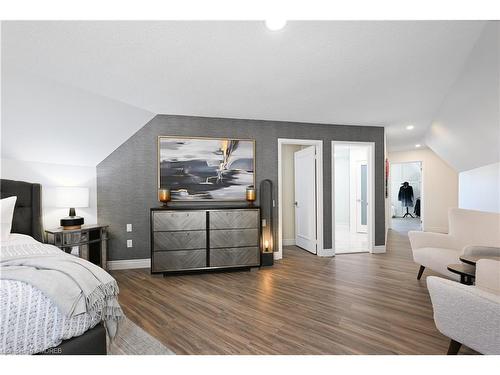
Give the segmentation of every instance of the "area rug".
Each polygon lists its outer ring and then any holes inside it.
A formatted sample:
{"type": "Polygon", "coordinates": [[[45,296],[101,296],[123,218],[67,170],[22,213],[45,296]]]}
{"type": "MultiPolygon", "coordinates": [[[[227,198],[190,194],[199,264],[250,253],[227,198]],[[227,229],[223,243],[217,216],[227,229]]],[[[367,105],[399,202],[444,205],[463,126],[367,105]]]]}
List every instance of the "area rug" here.
{"type": "Polygon", "coordinates": [[[175,353],[169,349],[156,339],[150,335],[141,328],[127,318],[125,318],[120,324],[119,330],[112,343],[108,343],[108,354],[113,355],[174,355],[175,353]]]}

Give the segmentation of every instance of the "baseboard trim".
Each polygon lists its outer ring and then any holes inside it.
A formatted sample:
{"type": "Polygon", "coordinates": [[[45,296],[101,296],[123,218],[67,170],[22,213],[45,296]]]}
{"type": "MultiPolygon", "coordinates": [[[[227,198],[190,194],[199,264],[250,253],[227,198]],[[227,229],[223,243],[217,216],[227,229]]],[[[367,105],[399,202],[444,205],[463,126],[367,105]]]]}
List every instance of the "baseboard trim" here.
{"type": "Polygon", "coordinates": [[[377,254],[382,253],[386,253],[386,246],[384,245],[377,245],[373,247],[372,253],[377,254]]]}
{"type": "Polygon", "coordinates": [[[322,249],[317,252],[317,256],[324,257],[331,257],[335,256],[335,252],[334,249],[322,249]]]}
{"type": "Polygon", "coordinates": [[[107,269],[110,270],[116,270],[133,269],[146,268],[150,268],[151,264],[151,259],[149,258],[145,258],[147,259],[138,259],[122,260],[108,261],[107,264],[107,269]]]}
{"type": "Polygon", "coordinates": [[[295,239],[283,239],[283,246],[295,246],[296,242],[295,239]]]}

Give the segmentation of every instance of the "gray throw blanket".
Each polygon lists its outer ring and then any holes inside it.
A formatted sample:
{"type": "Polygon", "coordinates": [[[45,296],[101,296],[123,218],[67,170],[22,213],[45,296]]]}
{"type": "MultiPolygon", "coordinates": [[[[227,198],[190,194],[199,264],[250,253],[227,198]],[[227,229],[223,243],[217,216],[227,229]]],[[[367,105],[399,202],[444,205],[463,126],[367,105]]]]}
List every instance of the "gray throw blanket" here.
{"type": "Polygon", "coordinates": [[[98,314],[104,320],[108,333],[111,338],[116,334],[118,321],[123,318],[123,313],[118,303],[117,298],[119,290],[115,279],[99,267],[85,260],[61,252],[57,254],[36,255],[28,257],[21,257],[2,260],[1,265],[0,278],[4,280],[14,280],[24,282],[37,288],[54,302],[62,313],[68,317],[72,317],[83,313],[98,314]]]}

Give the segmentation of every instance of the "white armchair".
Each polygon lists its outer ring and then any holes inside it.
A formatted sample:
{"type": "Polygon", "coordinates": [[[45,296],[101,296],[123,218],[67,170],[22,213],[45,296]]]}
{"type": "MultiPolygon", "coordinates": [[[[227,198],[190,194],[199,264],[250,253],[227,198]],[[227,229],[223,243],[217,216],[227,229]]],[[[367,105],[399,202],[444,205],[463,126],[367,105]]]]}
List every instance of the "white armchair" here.
{"type": "Polygon", "coordinates": [[[427,278],[427,284],[431,298],[434,312],[434,318],[436,326],[440,332],[451,339],[448,354],[457,354],[462,344],[483,354],[500,354],[500,262],[492,260],[482,259],[477,262],[476,271],[476,286],[468,286],[438,277],[432,276],[427,278]]]}
{"type": "Polygon", "coordinates": [[[449,234],[444,234],[438,233],[410,231],[409,236],[413,254],[414,261],[420,265],[420,269],[418,273],[417,279],[421,278],[423,272],[426,267],[434,271],[458,281],[459,276],[448,271],[447,266],[454,263],[460,263],[459,257],[463,254],[464,248],[471,245],[475,246],[490,247],[500,247],[500,214],[470,210],[451,208],[448,215],[449,221],[449,234]]]}

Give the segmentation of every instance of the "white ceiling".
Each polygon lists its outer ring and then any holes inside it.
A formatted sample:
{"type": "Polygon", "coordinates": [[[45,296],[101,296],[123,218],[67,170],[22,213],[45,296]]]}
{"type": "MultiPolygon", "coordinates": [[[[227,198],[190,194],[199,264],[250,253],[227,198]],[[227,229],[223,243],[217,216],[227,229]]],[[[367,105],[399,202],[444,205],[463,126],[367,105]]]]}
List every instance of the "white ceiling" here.
{"type": "MultiPolygon", "coordinates": [[[[283,31],[269,32],[262,22],[72,22],[10,22],[2,24],[2,79],[9,82],[11,89],[3,93],[4,110],[8,115],[1,126],[13,134],[21,129],[27,134],[39,124],[19,119],[17,114],[31,111],[36,97],[25,99],[18,89],[16,98],[10,96],[17,86],[18,77],[22,83],[31,77],[74,92],[73,99],[60,90],[68,108],[78,108],[77,90],[83,95],[95,94],[100,104],[79,109],[73,118],[84,115],[85,121],[64,122],[68,131],[83,127],[89,132],[103,136],[110,143],[84,164],[97,163],[118,146],[109,136],[119,134],[120,142],[129,137],[155,113],[178,114],[325,123],[386,126],[388,147],[392,151],[413,148],[415,143],[424,143],[424,135],[441,103],[457,78],[485,23],[473,21],[365,22],[332,21],[314,22],[299,21],[289,22],[283,31]],[[96,121],[109,99],[116,105],[109,122],[96,121]],[[134,116],[120,115],[118,110],[127,104],[134,116]],[[412,132],[404,128],[409,124],[416,126],[412,132]]],[[[44,132],[63,127],[53,115],[53,119],[44,123],[44,132]]]]}

